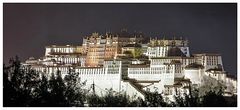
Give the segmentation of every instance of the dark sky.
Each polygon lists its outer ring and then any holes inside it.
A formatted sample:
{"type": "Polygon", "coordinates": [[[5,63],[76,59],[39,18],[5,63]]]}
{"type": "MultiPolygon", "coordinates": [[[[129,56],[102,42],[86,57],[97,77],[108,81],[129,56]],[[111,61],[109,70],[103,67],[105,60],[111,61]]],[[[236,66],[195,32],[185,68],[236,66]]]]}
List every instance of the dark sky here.
{"type": "Polygon", "coordinates": [[[122,28],[127,28],[130,32],[137,31],[141,31],[148,36],[161,38],[163,35],[172,39],[173,36],[187,38],[190,42],[190,49],[192,53],[210,52],[219,53],[222,55],[225,70],[233,74],[237,74],[237,4],[3,4],[3,40],[4,62],[6,63],[10,57],[17,55],[23,60],[31,56],[38,58],[44,55],[44,50],[45,46],[54,44],[59,45],[71,44],[76,45],[81,45],[83,36],[88,35],[93,32],[98,32],[103,34],[107,31],[117,32],[122,28]]]}

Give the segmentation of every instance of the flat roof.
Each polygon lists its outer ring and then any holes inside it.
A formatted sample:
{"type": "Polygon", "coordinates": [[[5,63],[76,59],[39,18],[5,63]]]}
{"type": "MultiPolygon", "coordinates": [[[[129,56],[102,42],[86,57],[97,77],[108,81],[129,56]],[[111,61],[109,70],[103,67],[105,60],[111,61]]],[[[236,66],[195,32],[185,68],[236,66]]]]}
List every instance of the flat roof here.
{"type": "MultiPolygon", "coordinates": [[[[63,48],[74,47],[78,47],[74,45],[48,45],[50,46],[45,46],[45,48],[63,48]]],[[[80,45],[79,44],[79,46],[80,46],[80,45]]]]}
{"type": "Polygon", "coordinates": [[[222,54],[218,53],[196,53],[191,55],[195,56],[199,56],[197,55],[204,56],[220,56],[222,54]]]}
{"type": "Polygon", "coordinates": [[[150,67],[150,65],[142,64],[131,64],[130,63],[129,68],[146,68],[150,67]]]}
{"type": "Polygon", "coordinates": [[[184,59],[194,59],[194,57],[188,57],[174,56],[169,56],[165,57],[153,57],[149,59],[175,59],[179,58],[184,59]]]}
{"type": "Polygon", "coordinates": [[[86,67],[76,66],[75,69],[99,69],[97,68],[101,69],[102,68],[103,70],[103,66],[97,67],[86,67]]]}
{"type": "Polygon", "coordinates": [[[56,52],[51,52],[48,54],[53,55],[83,55],[80,53],[75,53],[77,52],[72,53],[68,53],[56,52]]]}

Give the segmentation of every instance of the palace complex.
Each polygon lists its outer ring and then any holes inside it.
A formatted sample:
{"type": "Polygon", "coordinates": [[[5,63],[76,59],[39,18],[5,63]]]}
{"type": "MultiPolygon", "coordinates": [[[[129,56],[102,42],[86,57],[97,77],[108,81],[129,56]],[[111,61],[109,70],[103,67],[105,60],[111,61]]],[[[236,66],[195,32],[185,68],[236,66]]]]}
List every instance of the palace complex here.
{"type": "Polygon", "coordinates": [[[173,95],[178,95],[189,94],[189,87],[199,87],[206,83],[208,79],[210,79],[226,86],[225,95],[232,95],[237,93],[237,80],[229,75],[224,69],[221,55],[217,53],[200,53],[196,54],[190,53],[189,43],[187,39],[177,38],[167,39],[163,38],[159,39],[146,37],[142,32],[130,33],[123,29],[120,33],[107,33],[104,35],[97,33],[93,33],[89,36],[83,37],[82,45],[77,45],[75,46],[71,45],[61,46],[57,45],[45,46],[45,54],[41,59],[36,59],[32,57],[25,61],[22,65],[30,65],[32,69],[36,70],[38,72],[43,73],[50,77],[51,73],[55,74],[59,71],[63,77],[70,72],[74,72],[79,73],[79,76],[82,82],[86,81],[86,86],[83,88],[90,89],[94,83],[95,88],[94,92],[99,95],[105,95],[107,88],[117,92],[125,92],[127,95],[140,97],[144,99],[147,91],[156,91],[163,94],[163,97],[174,101],[173,95]]]}

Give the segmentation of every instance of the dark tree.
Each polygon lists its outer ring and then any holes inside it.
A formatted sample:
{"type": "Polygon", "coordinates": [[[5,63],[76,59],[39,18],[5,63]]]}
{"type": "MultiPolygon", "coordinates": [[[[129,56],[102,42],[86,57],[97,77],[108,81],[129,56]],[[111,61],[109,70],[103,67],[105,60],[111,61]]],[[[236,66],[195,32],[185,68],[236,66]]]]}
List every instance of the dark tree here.
{"type": "Polygon", "coordinates": [[[146,105],[143,99],[139,97],[136,99],[131,100],[129,104],[127,105],[130,107],[146,107],[146,105]]]}
{"type": "Polygon", "coordinates": [[[169,106],[167,104],[163,99],[162,95],[156,91],[154,92],[147,92],[146,95],[146,106],[153,107],[164,107],[169,106]]]}
{"type": "Polygon", "coordinates": [[[93,107],[104,107],[105,106],[105,102],[103,97],[99,97],[99,96],[95,94],[92,94],[88,96],[87,99],[88,106],[93,107]]]}
{"type": "Polygon", "coordinates": [[[139,107],[143,105],[144,101],[140,98],[134,99],[130,99],[128,95],[125,94],[127,93],[121,93],[112,91],[112,89],[108,90],[106,94],[102,97],[97,96],[99,95],[94,94],[94,93],[89,95],[87,99],[87,101],[90,107],[139,107]]]}
{"type": "Polygon", "coordinates": [[[29,68],[31,67],[22,67],[19,59],[16,55],[15,59],[10,59],[10,64],[7,68],[4,64],[4,85],[3,89],[4,93],[4,106],[14,106],[18,107],[25,106],[29,106],[31,105],[31,101],[35,98],[36,95],[34,91],[38,86],[39,79],[39,75],[34,71],[29,68]]]}
{"type": "Polygon", "coordinates": [[[209,92],[205,94],[207,95],[203,96],[202,106],[207,107],[226,107],[227,105],[227,103],[223,95],[222,96],[222,92],[220,92],[216,93],[212,91],[209,92]]]}
{"type": "Polygon", "coordinates": [[[9,67],[6,67],[4,64],[3,67],[3,106],[5,107],[14,106],[14,103],[16,99],[14,94],[16,94],[16,90],[15,90],[13,85],[11,81],[9,79],[10,77],[8,73],[9,73],[9,67]]]}
{"type": "Polygon", "coordinates": [[[128,106],[128,105],[130,102],[126,94],[123,94],[115,93],[110,89],[104,98],[105,102],[105,106],[110,107],[124,107],[128,106]]]}
{"type": "Polygon", "coordinates": [[[85,86],[85,85],[84,81],[82,84],[80,81],[79,73],[72,72],[71,68],[70,70],[69,68],[69,73],[65,76],[64,81],[66,85],[65,94],[64,94],[66,98],[67,102],[68,105],[71,106],[84,106],[84,103],[86,99],[86,91],[81,87],[85,86]]]}
{"type": "Polygon", "coordinates": [[[40,81],[39,86],[36,90],[36,91],[38,94],[38,95],[33,101],[31,106],[42,107],[46,107],[51,106],[51,101],[50,103],[51,95],[49,89],[49,83],[47,78],[45,74],[43,72],[41,75],[41,83],[40,81]]]}
{"type": "Polygon", "coordinates": [[[51,103],[50,106],[58,107],[61,106],[67,106],[66,102],[67,103],[66,97],[65,99],[64,94],[66,88],[62,78],[60,72],[57,72],[56,76],[56,78],[54,74],[52,74],[50,79],[49,82],[49,86],[50,98],[49,102],[51,103]]]}
{"type": "Polygon", "coordinates": [[[179,95],[175,96],[174,97],[176,101],[174,103],[175,106],[180,107],[196,107],[201,106],[201,102],[200,100],[199,93],[198,89],[193,88],[195,89],[191,90],[190,94],[184,94],[183,97],[179,95]]]}

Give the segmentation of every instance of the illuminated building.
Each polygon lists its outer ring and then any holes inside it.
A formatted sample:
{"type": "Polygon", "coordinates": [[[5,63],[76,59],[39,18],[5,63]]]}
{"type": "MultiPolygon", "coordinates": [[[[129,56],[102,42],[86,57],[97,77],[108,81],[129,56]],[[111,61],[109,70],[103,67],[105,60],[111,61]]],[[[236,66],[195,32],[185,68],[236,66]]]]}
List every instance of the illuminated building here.
{"type": "Polygon", "coordinates": [[[77,72],[82,81],[87,81],[85,89],[91,89],[93,83],[97,87],[95,92],[100,95],[106,94],[106,89],[112,89],[117,92],[125,92],[131,96],[135,95],[144,99],[146,91],[150,91],[152,92],[156,90],[160,93],[162,93],[164,98],[168,97],[169,100],[174,100],[173,96],[178,95],[182,96],[189,93],[189,84],[196,86],[194,87],[199,87],[204,84],[205,77],[214,79],[222,83],[227,86],[225,92],[229,94],[236,94],[237,86],[237,82],[235,78],[230,77],[224,69],[222,59],[220,54],[209,53],[191,54],[189,49],[188,40],[178,39],[152,39],[147,43],[143,43],[144,39],[143,34],[130,34],[125,30],[123,30],[119,33],[107,33],[104,35],[97,33],[93,33],[89,36],[83,38],[83,44],[80,46],[73,46],[69,45],[63,46],[58,46],[54,45],[50,46],[46,46],[45,55],[42,59],[29,58],[23,65],[31,65],[32,68],[39,72],[45,73],[48,76],[59,71],[61,72],[63,77],[70,72],[77,72]],[[141,49],[140,54],[137,58],[136,55],[128,56],[129,52],[135,54],[137,49],[141,49]]]}

